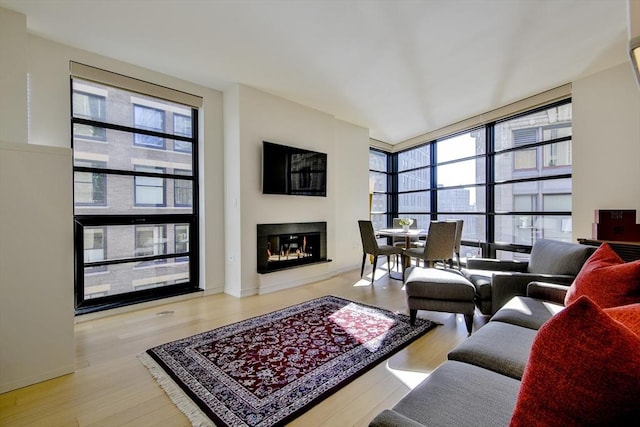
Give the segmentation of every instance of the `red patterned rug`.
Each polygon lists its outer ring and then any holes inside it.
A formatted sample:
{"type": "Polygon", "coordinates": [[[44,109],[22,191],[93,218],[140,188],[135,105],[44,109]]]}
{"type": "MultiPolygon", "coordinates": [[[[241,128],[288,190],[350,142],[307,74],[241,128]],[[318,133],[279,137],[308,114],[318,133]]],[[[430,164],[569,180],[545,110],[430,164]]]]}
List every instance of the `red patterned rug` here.
{"type": "Polygon", "coordinates": [[[284,425],[363,373],[436,326],[433,322],[417,318],[415,327],[410,325],[408,316],[333,296],[327,296],[172,342],[148,350],[139,357],[177,406],[186,414],[194,425],[241,426],[267,426],[284,425]]]}

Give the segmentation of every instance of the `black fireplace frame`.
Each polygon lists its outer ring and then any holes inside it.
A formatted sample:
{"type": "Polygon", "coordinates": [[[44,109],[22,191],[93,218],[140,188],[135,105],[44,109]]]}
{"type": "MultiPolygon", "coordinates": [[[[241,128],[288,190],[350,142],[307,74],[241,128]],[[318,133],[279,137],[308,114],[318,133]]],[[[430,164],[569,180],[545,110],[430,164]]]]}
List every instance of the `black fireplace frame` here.
{"type": "Polygon", "coordinates": [[[261,274],[309,265],[330,262],[327,258],[326,241],[327,241],[326,222],[306,222],[302,223],[286,223],[264,224],[257,224],[257,271],[261,274]],[[319,233],[319,238],[320,248],[313,256],[303,257],[287,260],[282,260],[278,262],[270,262],[268,254],[270,236],[282,236],[289,235],[293,236],[319,233]]]}

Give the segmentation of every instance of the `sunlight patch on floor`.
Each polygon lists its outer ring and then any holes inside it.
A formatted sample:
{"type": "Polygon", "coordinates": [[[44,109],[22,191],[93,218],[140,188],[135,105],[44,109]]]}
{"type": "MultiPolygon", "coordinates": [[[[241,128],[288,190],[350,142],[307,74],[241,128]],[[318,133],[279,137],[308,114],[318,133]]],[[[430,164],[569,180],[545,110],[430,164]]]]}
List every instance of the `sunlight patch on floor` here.
{"type": "Polygon", "coordinates": [[[405,370],[391,368],[388,361],[386,363],[386,369],[391,373],[406,386],[411,389],[413,389],[425,379],[429,376],[431,372],[421,372],[405,370]]]}

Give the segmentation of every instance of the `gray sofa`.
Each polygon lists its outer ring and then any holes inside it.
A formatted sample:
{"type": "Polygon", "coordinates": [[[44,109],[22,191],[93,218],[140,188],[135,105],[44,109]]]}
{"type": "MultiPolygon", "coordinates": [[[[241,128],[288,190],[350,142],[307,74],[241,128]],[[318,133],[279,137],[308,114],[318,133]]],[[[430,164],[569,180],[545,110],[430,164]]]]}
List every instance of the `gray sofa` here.
{"type": "Polygon", "coordinates": [[[462,269],[462,273],[476,288],[476,305],[483,314],[492,315],[514,296],[525,296],[528,283],[534,281],[564,284],[570,285],[582,266],[596,249],[595,247],[584,245],[547,239],[541,239],[534,242],[530,255],[529,261],[522,261],[500,260],[484,258],[471,258],[467,260],[466,267],[462,269]]]}
{"type": "Polygon", "coordinates": [[[525,296],[515,296],[493,316],[490,321],[448,354],[448,360],[441,365],[426,379],[392,408],[379,413],[369,425],[373,427],[412,426],[508,426],[514,410],[521,380],[534,338],[539,327],[563,308],[563,300],[568,286],[536,282],[528,284],[525,296]]]}

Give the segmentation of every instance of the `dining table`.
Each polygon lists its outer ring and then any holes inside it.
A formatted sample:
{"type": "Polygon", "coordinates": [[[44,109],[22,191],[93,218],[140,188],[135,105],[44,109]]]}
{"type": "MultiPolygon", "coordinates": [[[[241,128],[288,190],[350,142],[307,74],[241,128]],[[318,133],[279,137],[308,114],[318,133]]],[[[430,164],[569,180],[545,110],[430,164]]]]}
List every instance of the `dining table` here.
{"type": "MultiPolygon", "coordinates": [[[[401,228],[386,228],[375,230],[376,236],[385,237],[405,237],[405,249],[411,247],[411,242],[413,239],[427,236],[429,230],[411,228],[407,229],[401,228]]],[[[398,273],[390,271],[390,277],[397,280],[403,280],[404,270],[410,266],[411,258],[404,255],[402,255],[402,271],[398,276],[398,273]]]]}

